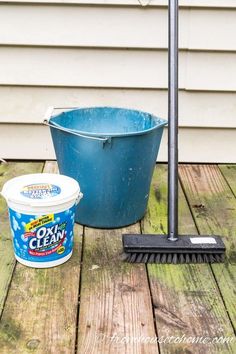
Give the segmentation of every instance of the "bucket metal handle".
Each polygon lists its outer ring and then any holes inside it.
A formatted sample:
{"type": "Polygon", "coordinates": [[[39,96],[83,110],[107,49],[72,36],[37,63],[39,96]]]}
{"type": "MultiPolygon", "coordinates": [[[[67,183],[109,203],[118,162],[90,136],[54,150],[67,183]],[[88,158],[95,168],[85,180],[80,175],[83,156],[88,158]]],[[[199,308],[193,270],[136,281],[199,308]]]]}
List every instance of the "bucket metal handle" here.
{"type": "Polygon", "coordinates": [[[75,205],[77,206],[82,198],[83,198],[83,194],[84,193],[80,192],[76,200],[75,205]]]}
{"type": "Polygon", "coordinates": [[[50,123],[49,122],[46,118],[43,122],[43,124],[44,124],[55,129],[72,134],[80,137],[89,139],[93,140],[102,141],[104,143],[108,142],[109,144],[111,141],[111,137],[95,137],[87,135],[84,135],[75,131],[71,129],[64,128],[62,127],[56,126],[50,123]]]}

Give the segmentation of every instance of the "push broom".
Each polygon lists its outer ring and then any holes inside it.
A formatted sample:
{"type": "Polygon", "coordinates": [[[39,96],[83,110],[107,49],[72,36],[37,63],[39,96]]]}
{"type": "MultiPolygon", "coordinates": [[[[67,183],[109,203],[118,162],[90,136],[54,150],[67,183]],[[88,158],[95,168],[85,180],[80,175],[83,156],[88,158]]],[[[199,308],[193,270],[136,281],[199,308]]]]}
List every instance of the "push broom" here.
{"type": "Polygon", "coordinates": [[[223,242],[219,236],[208,235],[204,236],[192,235],[179,235],[178,232],[178,0],[169,0],[169,5],[168,9],[169,15],[168,66],[169,73],[168,84],[168,114],[169,118],[168,131],[168,235],[136,234],[126,234],[122,235],[124,254],[123,259],[131,263],[205,263],[224,262],[225,247],[223,242]]]}

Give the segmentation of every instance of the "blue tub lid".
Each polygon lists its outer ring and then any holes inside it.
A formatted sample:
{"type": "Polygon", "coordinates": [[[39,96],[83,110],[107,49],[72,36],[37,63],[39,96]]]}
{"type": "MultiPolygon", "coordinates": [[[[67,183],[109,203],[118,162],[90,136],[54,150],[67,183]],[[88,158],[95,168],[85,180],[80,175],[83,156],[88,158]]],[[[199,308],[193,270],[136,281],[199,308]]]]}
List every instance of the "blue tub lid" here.
{"type": "Polygon", "coordinates": [[[77,198],[80,193],[80,188],[78,182],[74,179],[65,175],[45,173],[40,173],[38,174],[31,174],[19,176],[12,179],[5,183],[1,193],[6,200],[23,205],[29,205],[33,207],[52,206],[65,203],[77,198]]]}

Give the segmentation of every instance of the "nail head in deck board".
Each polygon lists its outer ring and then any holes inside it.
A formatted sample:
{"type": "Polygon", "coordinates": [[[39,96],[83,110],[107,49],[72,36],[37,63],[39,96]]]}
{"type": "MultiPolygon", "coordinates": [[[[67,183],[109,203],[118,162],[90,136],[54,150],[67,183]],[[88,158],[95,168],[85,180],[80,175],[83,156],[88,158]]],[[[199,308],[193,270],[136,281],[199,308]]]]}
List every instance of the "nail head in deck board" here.
{"type": "Polygon", "coordinates": [[[126,228],[110,230],[102,230],[87,228],[85,230],[81,292],[81,301],[79,317],[78,340],[77,354],[103,354],[108,353],[125,354],[129,354],[133,353],[138,354],[158,354],[158,348],[156,343],[147,343],[131,342],[133,338],[148,337],[155,338],[155,332],[151,302],[146,270],[144,265],[132,265],[121,261],[120,254],[122,249],[121,242],[121,233],[140,233],[140,225],[138,224],[126,228]],[[125,343],[126,339],[131,343],[125,343]],[[124,338],[122,343],[119,342],[124,338]]]}
{"type": "MultiPolygon", "coordinates": [[[[148,270],[156,320],[157,330],[159,337],[173,336],[178,337],[198,337],[233,336],[233,330],[213,276],[210,268],[207,264],[196,265],[160,265],[148,264],[148,270]]],[[[148,210],[142,224],[143,233],[167,233],[167,166],[163,165],[157,165],[154,174],[149,199],[148,210]]],[[[187,343],[171,344],[166,344],[160,343],[160,347],[161,353],[215,353],[233,353],[233,348],[232,344],[227,345],[185,344],[187,343]]],[[[184,234],[190,233],[197,234],[197,232],[186,201],[181,188],[179,186],[179,220],[180,232],[184,234]]]]}
{"type": "MultiPolygon", "coordinates": [[[[12,243],[12,238],[9,221],[7,204],[2,196],[0,196],[0,317],[2,311],[8,288],[12,275],[16,261],[15,260],[12,243]]],[[[17,176],[30,173],[34,173],[41,172],[43,167],[43,163],[37,162],[9,162],[7,163],[0,163],[0,191],[2,188],[4,183],[13,178],[17,176]]]]}
{"type": "MultiPolygon", "coordinates": [[[[222,295],[227,311],[235,329],[236,327],[236,288],[235,290],[236,279],[236,200],[218,168],[216,165],[181,165],[180,170],[180,175],[198,228],[202,234],[214,234],[223,236],[226,247],[227,258],[224,264],[212,264],[212,268],[222,295]],[[197,209],[192,206],[198,204],[202,204],[206,207],[204,213],[200,213],[197,209]]],[[[235,171],[235,180],[236,178],[236,169],[235,171]]]]}
{"type": "MultiPolygon", "coordinates": [[[[44,269],[35,269],[26,267],[18,263],[15,269],[0,323],[0,350],[1,354],[21,354],[32,353],[43,354],[48,353],[69,354],[74,353],[75,343],[79,285],[82,230],[82,226],[76,225],[74,230],[75,234],[75,238],[74,252],[72,258],[66,263],[54,268],[44,269]]],[[[43,172],[57,172],[55,163],[46,164],[43,172]]]]}
{"type": "Polygon", "coordinates": [[[224,177],[232,190],[236,198],[236,164],[234,165],[219,165],[219,168],[224,176],[224,177]]]}

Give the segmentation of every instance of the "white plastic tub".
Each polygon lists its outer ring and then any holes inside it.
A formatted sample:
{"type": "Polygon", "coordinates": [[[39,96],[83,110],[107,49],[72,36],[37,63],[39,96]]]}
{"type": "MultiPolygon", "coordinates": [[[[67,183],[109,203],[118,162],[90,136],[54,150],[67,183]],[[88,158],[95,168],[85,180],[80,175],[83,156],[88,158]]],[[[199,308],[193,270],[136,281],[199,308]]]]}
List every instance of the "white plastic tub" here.
{"type": "Polygon", "coordinates": [[[27,266],[38,268],[46,268],[56,266],[65,262],[71,257],[73,250],[73,232],[75,212],[75,208],[82,196],[78,182],[71,178],[63,175],[55,174],[30,174],[14,178],[5,183],[1,193],[8,203],[10,224],[13,238],[13,245],[16,259],[21,263],[27,266]]]}

